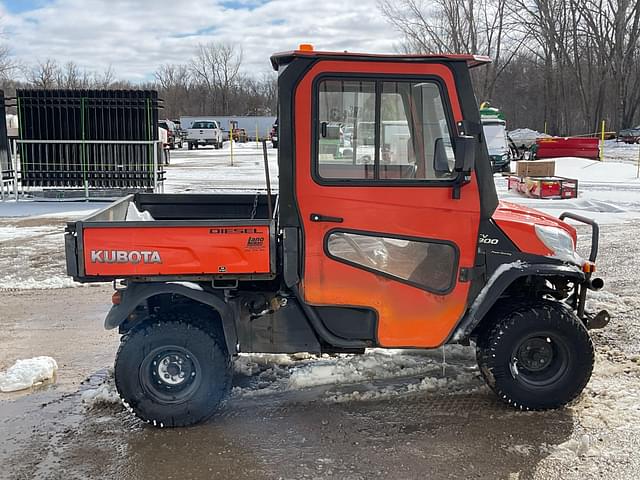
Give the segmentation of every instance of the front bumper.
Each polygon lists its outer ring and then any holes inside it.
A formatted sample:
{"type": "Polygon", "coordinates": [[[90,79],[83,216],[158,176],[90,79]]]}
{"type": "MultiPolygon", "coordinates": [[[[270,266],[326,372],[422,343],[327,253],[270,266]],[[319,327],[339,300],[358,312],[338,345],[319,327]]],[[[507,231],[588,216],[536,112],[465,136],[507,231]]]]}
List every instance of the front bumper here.
{"type": "Polygon", "coordinates": [[[510,160],[508,156],[496,155],[491,155],[490,159],[493,171],[496,172],[504,171],[510,164],[510,160]]]}
{"type": "Polygon", "coordinates": [[[605,284],[602,279],[592,278],[598,253],[599,245],[599,226],[594,220],[568,212],[564,212],[558,217],[562,221],[567,218],[591,226],[591,244],[589,254],[589,261],[583,265],[583,270],[585,274],[585,280],[577,286],[574,294],[570,299],[578,317],[582,320],[588,329],[604,328],[610,321],[610,315],[605,309],[597,313],[586,312],[586,296],[588,290],[599,290],[605,284]]]}

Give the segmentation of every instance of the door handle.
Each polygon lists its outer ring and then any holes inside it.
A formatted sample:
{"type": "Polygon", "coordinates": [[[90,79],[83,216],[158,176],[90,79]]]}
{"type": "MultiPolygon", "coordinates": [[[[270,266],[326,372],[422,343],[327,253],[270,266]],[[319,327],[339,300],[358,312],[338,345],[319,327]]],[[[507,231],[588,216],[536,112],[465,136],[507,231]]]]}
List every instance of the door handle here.
{"type": "Polygon", "coordinates": [[[344,221],[343,218],[339,217],[327,216],[320,214],[312,213],[310,216],[310,220],[313,222],[322,222],[341,223],[344,221]]]}

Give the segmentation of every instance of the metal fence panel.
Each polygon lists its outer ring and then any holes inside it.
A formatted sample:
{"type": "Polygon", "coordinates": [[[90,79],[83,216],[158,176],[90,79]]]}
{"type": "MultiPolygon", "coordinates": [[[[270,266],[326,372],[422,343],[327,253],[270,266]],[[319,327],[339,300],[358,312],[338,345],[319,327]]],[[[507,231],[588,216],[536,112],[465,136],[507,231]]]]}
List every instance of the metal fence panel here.
{"type": "Polygon", "coordinates": [[[4,91],[0,90],[0,181],[5,182],[13,179],[15,174],[12,162],[7,132],[6,117],[4,95],[4,91]]]}
{"type": "Polygon", "coordinates": [[[21,182],[24,187],[93,188],[151,188],[155,185],[154,148],[153,141],[157,141],[158,103],[157,92],[149,90],[69,90],[21,89],[16,92],[20,137],[19,150],[21,162],[21,182]]]}

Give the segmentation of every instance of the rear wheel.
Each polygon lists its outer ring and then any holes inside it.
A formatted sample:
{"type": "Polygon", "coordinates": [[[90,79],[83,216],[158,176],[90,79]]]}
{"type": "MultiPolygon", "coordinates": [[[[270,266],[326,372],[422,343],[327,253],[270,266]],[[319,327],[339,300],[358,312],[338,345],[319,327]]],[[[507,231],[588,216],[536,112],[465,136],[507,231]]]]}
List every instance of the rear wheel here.
{"type": "Polygon", "coordinates": [[[231,373],[229,357],[218,334],[195,325],[179,320],[165,321],[142,325],[123,336],[115,364],[115,381],[118,392],[125,404],[142,420],[160,427],[174,427],[191,425],[204,421],[214,413],[230,387],[231,373]]]}
{"type": "Polygon", "coordinates": [[[584,325],[568,308],[556,302],[540,300],[536,302],[501,310],[510,312],[497,317],[494,325],[480,333],[477,342],[477,358],[481,372],[487,383],[502,401],[522,410],[541,410],[560,407],[577,397],[588,383],[593,369],[594,351],[590,337],[584,325]]]}

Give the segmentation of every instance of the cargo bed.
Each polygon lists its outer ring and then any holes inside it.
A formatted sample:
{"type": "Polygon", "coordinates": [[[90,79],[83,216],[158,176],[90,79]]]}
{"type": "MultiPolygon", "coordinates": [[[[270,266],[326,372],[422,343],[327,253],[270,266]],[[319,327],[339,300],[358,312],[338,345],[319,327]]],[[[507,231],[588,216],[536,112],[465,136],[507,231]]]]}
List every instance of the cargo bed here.
{"type": "Polygon", "coordinates": [[[180,280],[218,280],[269,279],[275,276],[275,223],[273,213],[270,218],[266,194],[134,194],[123,198],[84,219],[68,223],[65,238],[67,273],[80,282],[109,281],[124,278],[152,280],[169,280],[173,277],[180,280]]]}

